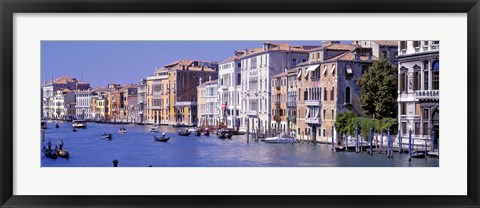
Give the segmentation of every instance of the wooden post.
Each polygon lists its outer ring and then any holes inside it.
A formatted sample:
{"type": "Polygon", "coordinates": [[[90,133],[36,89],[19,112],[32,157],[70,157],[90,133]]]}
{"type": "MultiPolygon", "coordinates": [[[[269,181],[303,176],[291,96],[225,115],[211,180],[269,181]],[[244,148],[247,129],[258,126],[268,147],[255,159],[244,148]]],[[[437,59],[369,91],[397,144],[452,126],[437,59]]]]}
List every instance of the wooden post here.
{"type": "Polygon", "coordinates": [[[359,151],[358,145],[359,141],[358,134],[358,127],[355,128],[356,140],[356,153],[360,152],[359,151]]]}
{"type": "Polygon", "coordinates": [[[372,133],[373,135],[373,129],[374,128],[370,127],[370,154],[371,156],[373,152],[372,151],[372,147],[373,137],[372,133]]]}
{"type": "Polygon", "coordinates": [[[409,157],[409,161],[411,161],[412,152],[411,141],[412,143],[411,133],[412,135],[412,131],[410,128],[409,133],[409,143],[408,147],[409,157]]]}
{"type": "Polygon", "coordinates": [[[331,144],[332,146],[331,151],[334,151],[334,127],[332,127],[331,132],[331,144]]]}

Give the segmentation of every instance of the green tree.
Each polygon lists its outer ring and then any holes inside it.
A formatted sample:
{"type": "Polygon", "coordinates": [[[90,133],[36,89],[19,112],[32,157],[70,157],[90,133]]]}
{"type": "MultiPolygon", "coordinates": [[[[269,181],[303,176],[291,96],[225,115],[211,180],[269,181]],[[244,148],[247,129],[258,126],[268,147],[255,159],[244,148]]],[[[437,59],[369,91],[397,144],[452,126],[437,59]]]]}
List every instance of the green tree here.
{"type": "Polygon", "coordinates": [[[397,76],[397,67],[389,63],[387,57],[382,57],[381,60],[374,62],[369,72],[364,74],[358,81],[358,84],[361,90],[360,97],[361,106],[363,109],[365,114],[373,116],[374,118],[381,119],[386,117],[393,118],[397,118],[397,89],[398,85],[397,76]]]}
{"type": "Polygon", "coordinates": [[[351,128],[351,123],[355,116],[353,112],[348,111],[348,112],[341,113],[337,115],[337,118],[334,125],[336,130],[340,136],[341,135],[344,133],[348,133],[349,132],[349,128],[351,128]]]}

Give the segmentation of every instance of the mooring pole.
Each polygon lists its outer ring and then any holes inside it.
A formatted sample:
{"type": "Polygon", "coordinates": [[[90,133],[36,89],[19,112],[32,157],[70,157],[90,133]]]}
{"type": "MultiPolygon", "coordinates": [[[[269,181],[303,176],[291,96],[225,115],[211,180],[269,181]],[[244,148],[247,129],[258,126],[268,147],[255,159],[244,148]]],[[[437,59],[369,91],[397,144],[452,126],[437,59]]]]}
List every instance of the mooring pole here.
{"type": "Polygon", "coordinates": [[[432,131],[431,138],[431,146],[432,152],[433,152],[435,148],[434,147],[434,139],[435,133],[436,132],[432,131]]]}
{"type": "Polygon", "coordinates": [[[384,133],[383,135],[383,131],[382,129],[381,134],[380,144],[382,151],[383,149],[383,139],[384,133]]]}
{"type": "Polygon", "coordinates": [[[332,146],[331,151],[334,151],[334,127],[332,127],[331,132],[331,144],[332,146]]]}
{"type": "Polygon", "coordinates": [[[425,152],[424,151],[425,159],[426,161],[427,159],[427,140],[425,140],[425,145],[424,150],[425,152]]]}
{"type": "Polygon", "coordinates": [[[409,157],[409,161],[411,161],[412,151],[411,142],[412,144],[412,140],[411,133],[412,135],[412,131],[410,128],[409,133],[409,143],[408,147],[409,157]]]}
{"type": "Polygon", "coordinates": [[[370,127],[370,155],[372,155],[372,149],[373,135],[373,129],[374,128],[370,127]]]}
{"type": "Polygon", "coordinates": [[[400,134],[400,130],[398,133],[399,147],[399,153],[401,154],[403,152],[403,148],[402,139],[400,134]]]}
{"type": "Polygon", "coordinates": [[[358,127],[356,127],[355,130],[356,134],[355,132],[356,136],[356,153],[360,152],[359,151],[358,144],[359,139],[358,136],[358,127]]]}
{"type": "Polygon", "coordinates": [[[390,138],[391,140],[390,135],[390,130],[391,129],[387,128],[387,158],[390,158],[391,151],[390,142],[390,138]]]}

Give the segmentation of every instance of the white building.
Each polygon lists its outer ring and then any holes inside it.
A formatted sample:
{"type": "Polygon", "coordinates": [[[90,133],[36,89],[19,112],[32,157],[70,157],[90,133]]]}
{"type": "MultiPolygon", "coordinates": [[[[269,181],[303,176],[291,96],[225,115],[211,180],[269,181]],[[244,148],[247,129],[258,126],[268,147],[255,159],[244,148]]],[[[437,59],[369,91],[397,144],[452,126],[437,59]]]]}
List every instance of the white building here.
{"type": "Polygon", "coordinates": [[[237,52],[235,56],[227,59],[219,63],[218,89],[219,99],[219,106],[217,106],[221,109],[220,118],[224,124],[225,123],[228,128],[235,128],[235,129],[240,127],[240,104],[241,80],[240,61],[237,60],[237,52]]]}
{"type": "Polygon", "coordinates": [[[75,105],[76,118],[80,119],[93,120],[95,115],[95,114],[92,110],[92,96],[96,96],[96,92],[90,89],[86,90],[79,90],[75,92],[76,106],[75,105]]]}
{"type": "Polygon", "coordinates": [[[247,131],[247,121],[250,130],[260,130],[260,132],[267,132],[271,127],[271,76],[284,72],[285,69],[290,69],[299,63],[307,61],[308,57],[308,50],[317,46],[294,46],[286,44],[276,44],[265,42],[262,48],[255,48],[251,50],[246,50],[237,54],[241,56],[238,59],[241,70],[241,108],[240,115],[241,119],[240,126],[241,131],[247,131]]]}
{"type": "Polygon", "coordinates": [[[439,45],[439,41],[399,41],[398,72],[398,116],[400,137],[404,146],[408,144],[410,130],[415,144],[424,145],[425,140],[430,147],[432,135],[435,139],[434,143],[437,144],[439,139],[439,45]]]}
{"type": "Polygon", "coordinates": [[[52,106],[53,112],[53,117],[54,119],[63,120],[73,117],[75,110],[75,93],[72,91],[67,89],[63,89],[61,90],[57,90],[52,98],[53,108],[52,106]]]}
{"type": "Polygon", "coordinates": [[[218,88],[218,80],[210,80],[206,82],[199,85],[197,89],[198,91],[197,95],[198,97],[197,101],[198,103],[197,109],[199,126],[203,128],[214,128],[218,127],[219,123],[223,121],[220,115],[219,99],[218,88]]]}

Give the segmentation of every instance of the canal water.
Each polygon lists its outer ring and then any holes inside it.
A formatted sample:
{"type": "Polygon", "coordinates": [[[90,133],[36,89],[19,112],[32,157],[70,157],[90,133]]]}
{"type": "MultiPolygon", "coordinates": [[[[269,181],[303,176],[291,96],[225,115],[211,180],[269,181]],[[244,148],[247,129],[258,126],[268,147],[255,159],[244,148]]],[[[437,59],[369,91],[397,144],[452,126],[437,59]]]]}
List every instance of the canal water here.
{"type": "Polygon", "coordinates": [[[434,158],[422,159],[413,159],[409,163],[407,154],[395,153],[393,159],[389,159],[385,154],[379,154],[375,153],[371,156],[365,152],[357,154],[353,152],[332,152],[329,144],[272,144],[261,142],[252,142],[248,143],[245,135],[233,136],[231,140],[221,140],[215,135],[197,137],[193,134],[187,137],[179,136],[175,132],[186,128],[175,128],[168,126],[160,126],[157,135],[164,130],[171,139],[167,142],[156,142],[153,137],[154,133],[149,133],[150,126],[102,124],[96,123],[88,123],[87,129],[80,129],[76,132],[72,132],[71,123],[59,123],[60,128],[55,128],[55,123],[49,123],[45,133],[45,141],[40,143],[39,149],[49,141],[54,145],[63,140],[65,149],[71,154],[69,159],[60,158],[56,159],[50,159],[41,154],[41,167],[113,167],[112,160],[118,160],[118,167],[146,167],[150,166],[157,167],[438,167],[440,161],[434,158]],[[102,133],[112,133],[114,138],[110,141],[101,138],[102,133]],[[118,131],[123,126],[129,133],[119,135],[118,131]]]}

